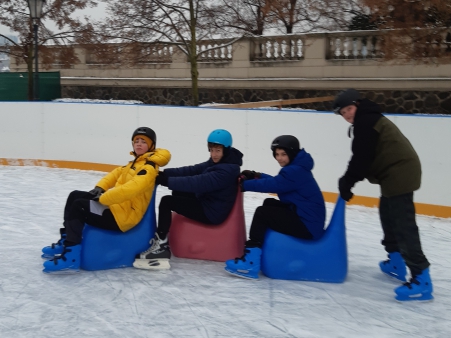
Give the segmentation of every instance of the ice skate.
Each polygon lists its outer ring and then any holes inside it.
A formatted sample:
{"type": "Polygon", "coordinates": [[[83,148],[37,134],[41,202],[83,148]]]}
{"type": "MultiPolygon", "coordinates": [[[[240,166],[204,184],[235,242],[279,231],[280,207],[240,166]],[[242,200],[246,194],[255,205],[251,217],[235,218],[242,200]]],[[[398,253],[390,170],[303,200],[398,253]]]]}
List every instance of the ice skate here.
{"type": "Polygon", "coordinates": [[[410,281],[395,289],[396,296],[395,299],[400,302],[407,301],[429,301],[433,300],[433,287],[429,272],[429,267],[428,269],[423,270],[421,274],[411,278],[410,281]]]}
{"type": "Polygon", "coordinates": [[[155,232],[155,237],[151,239],[150,244],[150,248],[140,254],[136,255],[133,265],[135,268],[151,270],[161,270],[170,269],[169,261],[171,257],[171,253],[168,242],[168,237],[163,240],[160,239],[158,234],[155,232]]]}
{"type": "Polygon", "coordinates": [[[262,250],[255,246],[254,248],[246,248],[245,253],[241,258],[237,258],[226,261],[225,270],[229,273],[236,276],[243,278],[255,280],[259,278],[260,264],[262,250]]]}
{"type": "Polygon", "coordinates": [[[65,247],[62,253],[63,254],[54,256],[53,259],[44,262],[44,268],[43,272],[51,274],[70,274],[79,272],[80,267],[81,249],[81,245],[77,245],[73,246],[65,247]]]}
{"type": "Polygon", "coordinates": [[[61,238],[55,243],[53,243],[49,246],[47,246],[42,249],[42,253],[41,258],[46,259],[50,259],[54,257],[56,255],[61,255],[64,249],[64,242],[66,238],[65,228],[61,228],[60,231],[61,238]]]}
{"type": "Polygon", "coordinates": [[[399,252],[394,252],[388,254],[389,259],[379,263],[380,268],[383,273],[392,278],[405,282],[407,281],[406,277],[407,271],[406,265],[403,258],[399,252]]]}

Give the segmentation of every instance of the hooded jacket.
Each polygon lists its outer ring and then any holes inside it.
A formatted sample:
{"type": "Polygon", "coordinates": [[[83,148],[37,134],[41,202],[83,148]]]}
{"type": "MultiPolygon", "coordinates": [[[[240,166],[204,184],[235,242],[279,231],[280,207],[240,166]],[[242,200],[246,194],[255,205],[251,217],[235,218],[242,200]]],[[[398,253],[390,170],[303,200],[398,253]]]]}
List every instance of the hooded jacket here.
{"type": "Polygon", "coordinates": [[[304,224],[312,235],[314,239],[319,239],[324,233],[324,229],[326,212],[324,199],[319,187],[311,171],[314,165],[313,158],[303,148],[290,163],[281,169],[277,176],[272,176],[262,173],[260,179],[248,180],[243,182],[244,191],[267,192],[277,193],[280,201],[293,207],[304,224]]]}
{"type": "Polygon", "coordinates": [[[421,182],[421,164],[418,156],[411,144],[394,123],[381,114],[379,105],[367,99],[362,99],[359,104],[354,119],[353,130],[354,138],[352,142],[352,156],[345,175],[348,181],[354,184],[366,178],[371,183],[381,185],[381,194],[386,197],[390,197],[412,192],[420,188],[421,182]]]}
{"type": "Polygon", "coordinates": [[[243,154],[232,146],[230,149],[225,149],[224,155],[220,162],[214,163],[211,158],[207,161],[195,165],[169,169],[164,170],[164,174],[168,177],[168,188],[172,190],[184,192],[194,193],[200,202],[207,218],[214,224],[220,224],[227,218],[235,202],[238,189],[238,180],[243,154]]]}
{"type": "Polygon", "coordinates": [[[96,185],[105,190],[99,200],[100,203],[109,207],[120,229],[124,232],[129,230],[139,223],[147,209],[152,197],[154,189],[156,176],[158,175],[159,167],[164,166],[170,161],[171,155],[169,151],[165,149],[158,148],[137,157],[134,152],[129,153],[135,156],[134,160],[130,162],[125,166],[116,168],[100,180],[96,185]]]}

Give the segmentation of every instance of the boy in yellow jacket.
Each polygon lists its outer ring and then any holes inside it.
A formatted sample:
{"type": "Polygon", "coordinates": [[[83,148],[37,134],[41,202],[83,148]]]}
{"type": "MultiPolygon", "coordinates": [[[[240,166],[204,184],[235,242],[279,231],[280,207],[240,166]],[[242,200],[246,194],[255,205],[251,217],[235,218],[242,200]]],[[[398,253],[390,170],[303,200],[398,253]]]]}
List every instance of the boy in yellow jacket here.
{"type": "Polygon", "coordinates": [[[64,211],[64,228],[60,229],[61,238],[58,242],[43,248],[42,257],[49,260],[44,262],[44,273],[79,272],[82,234],[85,223],[106,230],[126,232],[138,224],[146,211],[152,197],[156,178],[160,166],[165,166],[170,160],[171,155],[168,150],[156,148],[156,134],[152,129],[145,127],[140,127],[133,132],[132,139],[134,160],[122,167],[118,167],[101,179],[93,190],[89,192],[81,191],[74,191],[70,193],[64,211]]]}

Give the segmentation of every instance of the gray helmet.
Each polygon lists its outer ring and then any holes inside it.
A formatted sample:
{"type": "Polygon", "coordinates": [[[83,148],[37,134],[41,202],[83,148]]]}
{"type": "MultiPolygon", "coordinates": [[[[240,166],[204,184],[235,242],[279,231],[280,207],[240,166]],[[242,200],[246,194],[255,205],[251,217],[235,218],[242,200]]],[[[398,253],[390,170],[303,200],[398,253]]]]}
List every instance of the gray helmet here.
{"type": "Polygon", "coordinates": [[[359,100],[361,99],[360,94],[357,90],[353,89],[348,89],[339,93],[336,97],[333,106],[333,110],[335,114],[340,114],[340,110],[345,107],[354,104],[359,100]]]}

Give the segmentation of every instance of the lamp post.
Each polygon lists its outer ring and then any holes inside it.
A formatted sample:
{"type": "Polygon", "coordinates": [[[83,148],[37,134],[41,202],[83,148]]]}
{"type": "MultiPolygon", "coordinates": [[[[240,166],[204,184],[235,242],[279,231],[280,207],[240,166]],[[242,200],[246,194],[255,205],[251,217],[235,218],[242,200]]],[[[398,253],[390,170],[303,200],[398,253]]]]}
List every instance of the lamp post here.
{"type": "Polygon", "coordinates": [[[38,29],[42,12],[43,5],[45,2],[45,0],[27,0],[28,5],[30,12],[30,16],[33,22],[33,29],[35,53],[34,52],[35,62],[35,68],[33,86],[33,97],[34,101],[39,101],[39,80],[38,57],[38,29]]]}

